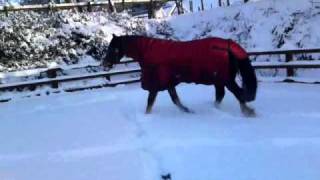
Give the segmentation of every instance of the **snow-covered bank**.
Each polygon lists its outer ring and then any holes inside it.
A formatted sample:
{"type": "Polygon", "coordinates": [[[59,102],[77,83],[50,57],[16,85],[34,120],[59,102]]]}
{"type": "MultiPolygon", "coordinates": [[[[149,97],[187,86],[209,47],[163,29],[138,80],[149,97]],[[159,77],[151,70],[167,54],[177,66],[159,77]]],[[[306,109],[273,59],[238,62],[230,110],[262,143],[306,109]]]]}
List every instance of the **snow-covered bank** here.
{"type": "Polygon", "coordinates": [[[259,116],[252,119],[242,117],[238,104],[234,97],[228,92],[220,110],[213,108],[213,97],[214,91],[212,86],[181,85],[178,89],[182,101],[196,112],[195,114],[186,114],[179,111],[171,102],[166,92],[160,94],[155,104],[153,114],[147,116],[143,114],[147,96],[146,92],[141,90],[137,85],[114,88],[106,88],[99,90],[60,94],[46,97],[37,97],[0,104],[0,179],[35,180],[51,179],[70,180],[104,179],[115,180],[140,180],[160,179],[160,174],[171,173],[173,180],[195,180],[234,179],[245,180],[252,179],[267,180],[271,179],[314,180],[319,179],[320,147],[320,115],[318,106],[320,85],[262,83],[259,87],[257,100],[252,105],[256,110],[259,116]]]}
{"type": "Polygon", "coordinates": [[[144,28],[143,21],[132,17],[126,13],[116,14],[110,14],[104,11],[94,12],[86,12],[80,13],[68,11],[60,11],[49,13],[21,12],[11,14],[7,17],[0,15],[0,33],[1,37],[0,44],[0,71],[13,71],[34,68],[43,68],[51,66],[52,63],[62,65],[85,64],[89,62],[94,63],[99,62],[105,55],[109,42],[112,38],[112,34],[133,34],[137,33],[144,34],[144,28]]]}

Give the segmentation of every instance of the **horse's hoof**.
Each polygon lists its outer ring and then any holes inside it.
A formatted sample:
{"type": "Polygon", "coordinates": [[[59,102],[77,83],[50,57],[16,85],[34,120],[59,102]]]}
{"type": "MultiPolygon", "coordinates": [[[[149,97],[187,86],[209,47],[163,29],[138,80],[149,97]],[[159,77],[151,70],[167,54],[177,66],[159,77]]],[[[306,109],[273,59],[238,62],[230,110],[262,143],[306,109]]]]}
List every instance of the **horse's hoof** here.
{"type": "Polygon", "coordinates": [[[256,117],[256,114],[254,109],[249,108],[245,110],[243,110],[243,112],[244,116],[249,117],[256,117]]]}
{"type": "Polygon", "coordinates": [[[222,104],[216,101],[214,103],[215,108],[220,109],[221,105],[222,104]]]}
{"type": "Polygon", "coordinates": [[[191,113],[191,114],[195,113],[195,112],[187,108],[185,108],[184,107],[183,112],[187,113],[191,113]]]}
{"type": "Polygon", "coordinates": [[[195,112],[194,111],[190,110],[185,113],[194,114],[195,112]]]}

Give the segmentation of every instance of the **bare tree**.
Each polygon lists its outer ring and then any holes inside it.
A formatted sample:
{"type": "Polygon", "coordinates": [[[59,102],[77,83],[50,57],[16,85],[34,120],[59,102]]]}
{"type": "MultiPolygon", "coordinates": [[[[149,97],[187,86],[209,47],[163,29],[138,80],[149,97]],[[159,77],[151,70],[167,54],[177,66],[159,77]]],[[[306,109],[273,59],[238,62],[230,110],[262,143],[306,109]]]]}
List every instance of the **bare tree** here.
{"type": "Polygon", "coordinates": [[[122,0],[122,10],[125,10],[125,0],[122,0]]]}
{"type": "Polygon", "coordinates": [[[230,0],[225,0],[223,3],[222,0],[220,0],[218,1],[220,8],[224,3],[224,5],[229,6],[230,6],[230,0]]]}
{"type": "Polygon", "coordinates": [[[111,0],[108,0],[108,8],[109,12],[115,12],[115,8],[114,7],[111,0]]]}
{"type": "Polygon", "coordinates": [[[154,4],[153,6],[153,0],[150,0],[148,10],[148,18],[154,18],[154,6],[153,8],[154,4]]]}
{"type": "Polygon", "coordinates": [[[183,14],[184,13],[183,10],[183,5],[182,0],[175,0],[177,10],[178,14],[183,14]]]}
{"type": "Polygon", "coordinates": [[[201,0],[201,9],[203,12],[204,8],[204,4],[203,0],[201,0]]]}

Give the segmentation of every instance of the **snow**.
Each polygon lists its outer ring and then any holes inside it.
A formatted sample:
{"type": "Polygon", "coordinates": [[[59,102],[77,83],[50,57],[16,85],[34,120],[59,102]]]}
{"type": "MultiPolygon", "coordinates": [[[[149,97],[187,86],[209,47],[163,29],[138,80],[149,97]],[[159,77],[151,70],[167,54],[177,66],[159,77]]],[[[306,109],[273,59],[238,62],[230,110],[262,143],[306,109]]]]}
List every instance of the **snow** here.
{"type": "MultiPolygon", "coordinates": [[[[184,15],[168,17],[164,20],[173,31],[170,38],[182,40],[188,40],[214,36],[233,39],[242,45],[249,51],[255,51],[260,50],[265,51],[279,49],[319,48],[320,40],[317,35],[319,20],[319,9],[313,7],[309,0],[294,0],[290,1],[284,0],[264,0],[240,5],[234,5],[229,7],[208,9],[204,11],[193,13],[188,13],[184,15]],[[284,44],[280,43],[282,38],[284,44]]],[[[148,34],[157,34],[157,30],[158,26],[153,27],[153,24],[148,24],[148,34]]]]}
{"type": "MultiPolygon", "coordinates": [[[[49,14],[25,13],[11,13],[9,17],[0,17],[0,33],[3,37],[0,43],[5,55],[0,57],[0,65],[5,72],[43,67],[48,67],[52,61],[60,65],[68,65],[81,64],[89,56],[98,63],[105,55],[108,44],[113,34],[121,35],[128,34],[148,35],[155,37],[179,40],[189,40],[215,36],[232,39],[238,42],[248,51],[263,51],[283,49],[319,48],[320,38],[318,31],[320,20],[320,9],[312,5],[309,0],[261,0],[256,2],[251,0],[250,3],[243,4],[241,0],[230,0],[232,5],[228,7],[217,7],[218,1],[205,1],[205,11],[192,13],[160,19],[149,20],[132,17],[126,13],[114,14],[109,14],[105,12],[93,12],[75,13],[67,11],[61,11],[49,14]]],[[[199,6],[200,0],[194,0],[194,7],[199,6]]],[[[319,54],[315,54],[313,59],[320,59],[319,54]]],[[[173,4],[168,3],[169,10],[173,4]]],[[[188,5],[189,1],[183,1],[188,5]]]]}
{"type": "Polygon", "coordinates": [[[242,116],[238,103],[228,91],[220,109],[215,109],[213,105],[213,97],[214,91],[212,86],[192,85],[184,84],[178,87],[178,92],[183,102],[196,113],[188,114],[181,112],[172,104],[168,95],[164,92],[159,95],[151,115],[145,115],[144,110],[147,97],[146,91],[141,90],[138,84],[113,88],[107,88],[96,90],[56,94],[45,97],[34,97],[0,104],[0,179],[40,179],[78,179],[142,180],[161,179],[160,176],[170,172],[174,180],[234,179],[245,180],[252,179],[267,180],[271,179],[314,180],[319,179],[320,151],[320,137],[319,124],[320,115],[318,106],[320,85],[304,84],[266,83],[260,83],[257,99],[251,106],[256,108],[258,118],[246,118],[242,116]]]}
{"type": "MultiPolygon", "coordinates": [[[[0,92],[1,99],[14,97],[9,103],[0,103],[0,180],[16,179],[23,180],[85,180],[90,179],[131,180],[161,180],[161,175],[171,174],[173,180],[228,180],[232,179],[243,180],[257,179],[262,180],[284,180],[317,180],[320,176],[320,130],[319,94],[320,88],[319,84],[305,84],[273,83],[286,79],[284,70],[258,70],[259,85],[257,99],[249,105],[255,108],[258,115],[255,119],[242,116],[238,103],[232,94],[228,91],[220,109],[216,109],[213,104],[214,87],[210,86],[183,84],[178,86],[178,92],[183,103],[193,110],[195,114],[188,114],[181,112],[174,106],[166,92],[159,94],[151,115],[144,115],[147,93],[136,84],[69,93],[63,92],[64,89],[77,88],[103,84],[109,81],[104,78],[66,83],[61,83],[58,90],[45,86],[32,92],[0,92]]],[[[105,13],[67,14],[61,13],[62,18],[61,27],[57,29],[46,29],[42,26],[44,32],[37,32],[35,38],[30,28],[22,31],[27,42],[31,42],[37,51],[42,51],[51,45],[56,45],[61,42],[55,37],[71,38],[73,33],[90,37],[90,42],[85,38],[79,38],[83,44],[93,45],[98,49],[97,56],[101,58],[113,33],[120,35],[130,32],[134,34],[145,33],[151,36],[183,40],[215,36],[234,39],[249,51],[306,48],[318,48],[320,43],[319,28],[319,9],[313,7],[308,0],[263,0],[258,2],[244,4],[234,1],[230,7],[209,9],[210,4],[205,5],[206,11],[154,20],[137,20],[125,14],[110,16],[105,13]],[[51,38],[47,39],[46,34],[51,38]]],[[[94,66],[101,63],[94,57],[86,53],[86,49],[75,46],[75,41],[66,42],[70,47],[56,49],[63,55],[78,55],[76,64],[59,60],[39,62],[40,67],[46,68],[31,69],[23,62],[13,62],[9,68],[6,63],[1,62],[0,71],[9,71],[20,69],[28,70],[5,73],[0,73],[0,83],[20,84],[24,81],[47,81],[47,77],[39,77],[48,68],[60,68],[65,72],[64,76],[58,74],[58,79],[99,74],[106,72],[80,69],[85,66],[94,66]]],[[[319,69],[298,69],[292,79],[305,82],[319,82],[319,69]]],[[[267,64],[282,64],[277,57],[260,57],[252,59],[256,65],[267,64]]],[[[139,74],[113,76],[110,83],[115,83],[130,79],[139,79],[139,74]]],[[[13,22],[0,21],[0,26],[4,28],[3,33],[14,33],[13,22]]],[[[286,64],[319,64],[320,55],[314,55],[311,61],[294,61],[286,64]]],[[[137,64],[132,65],[119,65],[110,72],[137,68],[137,64]]],[[[32,13],[25,17],[28,23],[34,16],[40,22],[49,22],[32,13]]],[[[32,59],[33,54],[23,53],[32,59]]],[[[19,44],[26,48],[28,43],[19,44]]],[[[22,20],[24,15],[17,18],[22,20]]],[[[30,23],[31,29],[35,27],[30,23]]],[[[39,54],[34,55],[39,58],[39,54]]]]}

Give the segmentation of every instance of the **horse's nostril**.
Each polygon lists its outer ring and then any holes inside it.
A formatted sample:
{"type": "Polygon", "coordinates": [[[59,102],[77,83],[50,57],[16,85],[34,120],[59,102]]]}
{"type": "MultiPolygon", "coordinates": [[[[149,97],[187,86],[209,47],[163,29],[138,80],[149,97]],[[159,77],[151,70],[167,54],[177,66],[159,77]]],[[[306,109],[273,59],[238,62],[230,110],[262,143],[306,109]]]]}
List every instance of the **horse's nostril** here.
{"type": "Polygon", "coordinates": [[[107,67],[104,67],[103,70],[105,71],[109,71],[111,69],[108,65],[107,67]]]}

